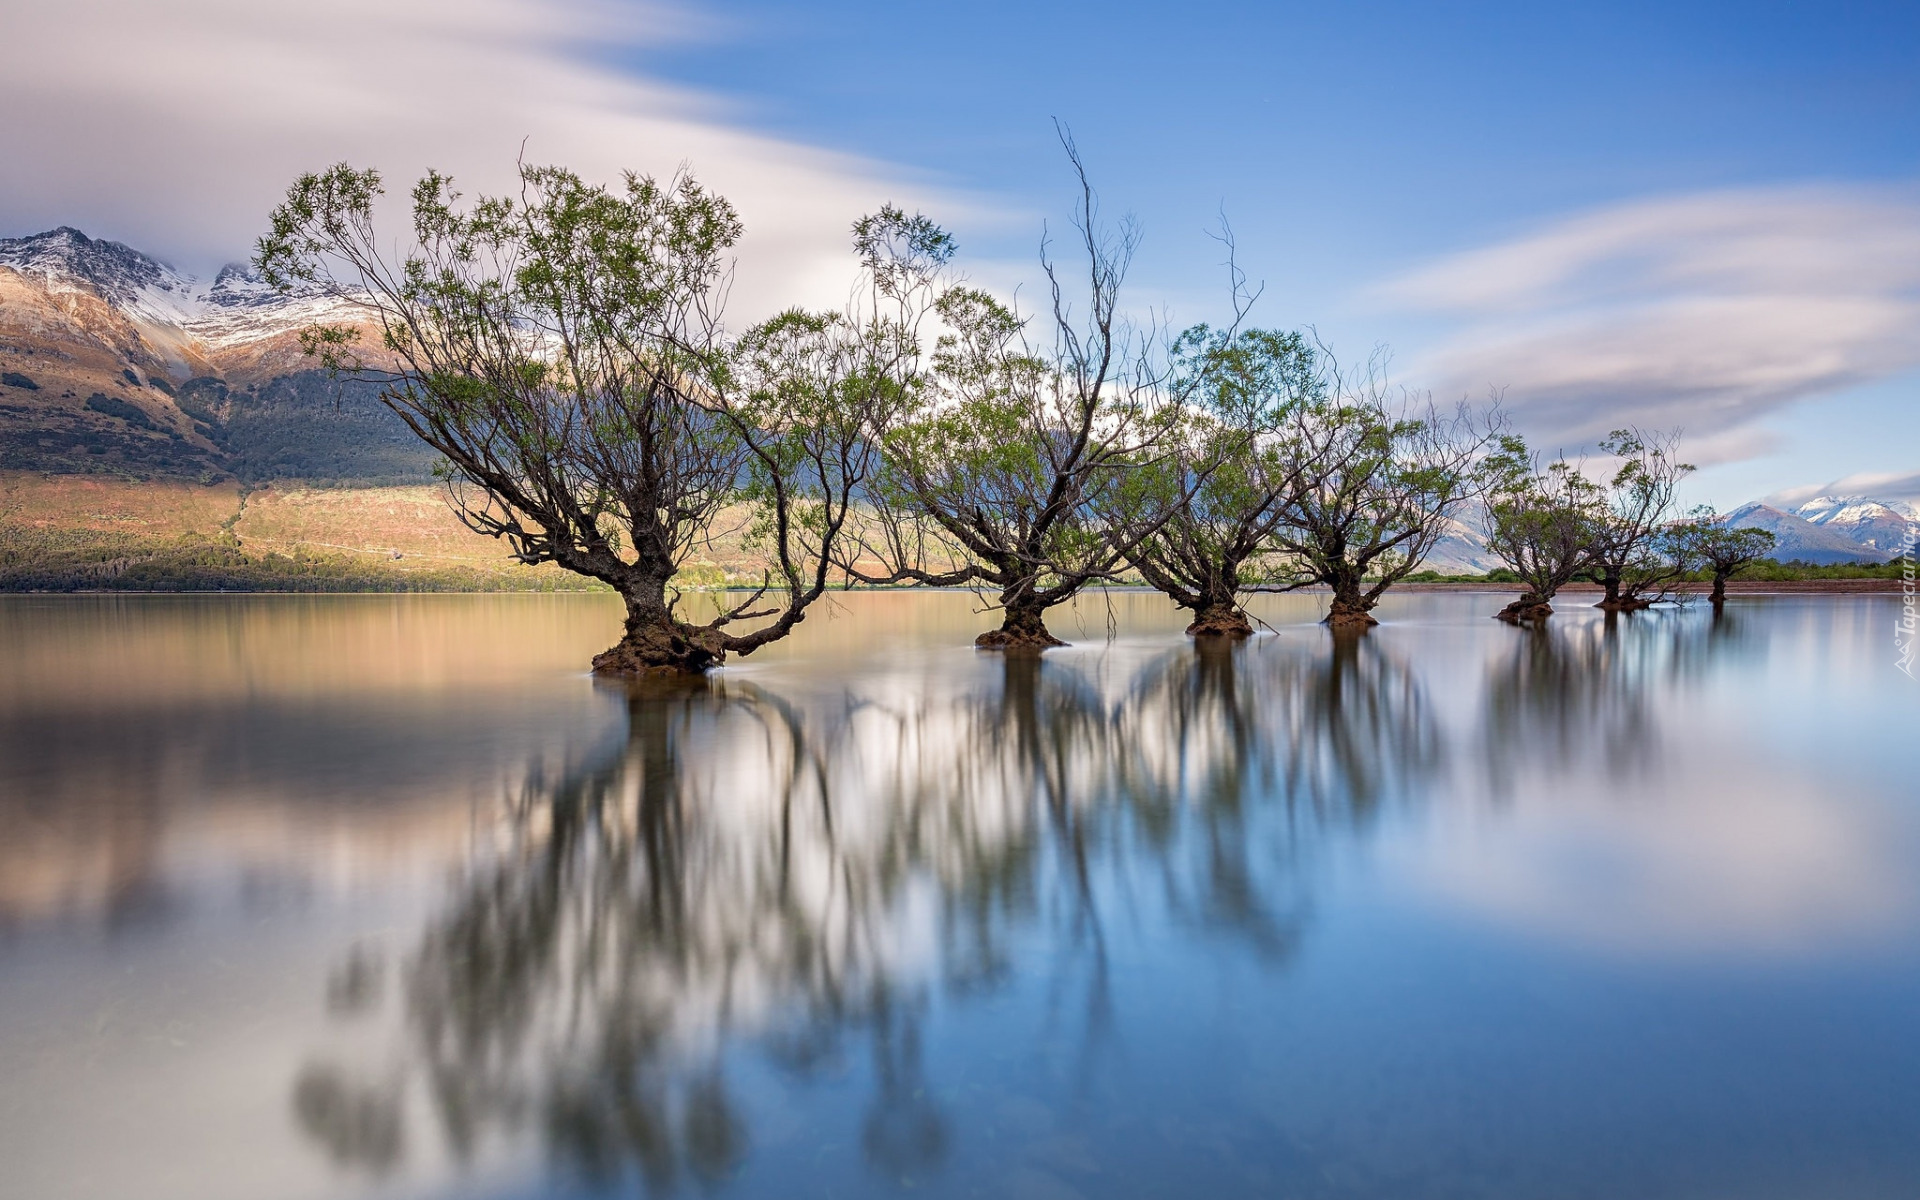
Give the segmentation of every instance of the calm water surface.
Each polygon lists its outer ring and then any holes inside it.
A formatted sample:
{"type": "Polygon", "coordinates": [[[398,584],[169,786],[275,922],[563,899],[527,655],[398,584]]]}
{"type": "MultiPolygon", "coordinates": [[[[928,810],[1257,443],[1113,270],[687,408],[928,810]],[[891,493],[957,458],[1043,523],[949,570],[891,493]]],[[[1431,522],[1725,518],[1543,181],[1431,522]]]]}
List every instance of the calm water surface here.
{"type": "Polygon", "coordinates": [[[619,615],[607,597],[0,597],[0,1196],[138,1198],[719,1196],[1836,1198],[1920,1196],[1920,687],[1894,669],[1894,598],[1737,598],[1719,621],[1703,609],[1607,621],[1573,606],[1538,636],[1489,621],[1495,596],[1407,596],[1358,644],[1334,645],[1305,597],[1258,606],[1273,630],[1236,649],[1195,650],[1164,601],[1135,593],[1092,598],[1055,626],[1078,644],[1033,661],[975,653],[972,597],[944,594],[843,597],[793,639],[694,685],[630,691],[593,682],[578,668],[615,636],[619,615]]]}

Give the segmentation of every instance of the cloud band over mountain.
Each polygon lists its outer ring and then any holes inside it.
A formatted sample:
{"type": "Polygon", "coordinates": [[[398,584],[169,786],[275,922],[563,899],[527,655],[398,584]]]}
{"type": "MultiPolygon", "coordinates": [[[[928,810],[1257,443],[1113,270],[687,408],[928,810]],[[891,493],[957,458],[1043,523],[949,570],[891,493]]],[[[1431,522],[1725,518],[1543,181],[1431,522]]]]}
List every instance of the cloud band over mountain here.
{"type": "Polygon", "coordinates": [[[1827,186],[1711,192],[1621,205],[1566,220],[1521,238],[1451,256],[1387,283],[1377,294],[1386,302],[1451,319],[1455,330],[1416,366],[1441,394],[1478,394],[1500,386],[1523,428],[1548,446],[1573,450],[1624,424],[1686,428],[1691,459],[1707,463],[1751,456],[1767,446],[1761,420],[1798,401],[1896,375],[1920,365],[1920,190],[1827,186]]]}
{"type": "MultiPolygon", "coordinates": [[[[400,200],[413,178],[430,166],[452,174],[467,193],[508,188],[517,153],[612,181],[624,167],[664,175],[683,162],[738,205],[747,224],[737,296],[745,309],[843,301],[851,263],[846,234],[852,219],[885,201],[927,205],[935,189],[882,164],[749,132],[712,98],[609,66],[616,54],[704,35],[698,21],[667,7],[608,6],[591,0],[343,0],[320,7],[238,0],[72,0],[58,5],[14,5],[7,18],[8,66],[0,75],[1,211],[15,236],[66,224],[139,246],[199,275],[247,253],[269,210],[297,174],[344,160],[381,169],[400,200]]],[[[948,195],[933,205],[948,220],[964,205],[948,195]]]]}

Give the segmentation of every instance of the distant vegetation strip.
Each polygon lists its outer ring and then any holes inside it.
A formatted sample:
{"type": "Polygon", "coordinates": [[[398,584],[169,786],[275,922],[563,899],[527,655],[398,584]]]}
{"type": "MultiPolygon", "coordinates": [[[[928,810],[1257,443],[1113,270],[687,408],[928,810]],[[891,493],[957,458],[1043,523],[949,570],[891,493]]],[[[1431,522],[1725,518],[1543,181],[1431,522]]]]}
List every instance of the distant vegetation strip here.
{"type": "MultiPolygon", "coordinates": [[[[321,543],[245,542],[231,533],[153,535],[131,532],[37,527],[0,520],[0,592],[291,592],[467,593],[608,591],[607,586],[562,571],[524,567],[509,561],[462,561],[446,556],[400,556],[321,543]]],[[[1753,587],[1770,583],[1881,583],[1893,589],[1900,579],[1900,563],[1817,565],[1766,561],[1743,573],[1739,580],[1753,587]]],[[[1498,570],[1483,575],[1419,572],[1405,581],[1412,585],[1518,588],[1510,571],[1498,570]]],[[[712,566],[686,570],[676,583],[687,589],[739,586],[751,579],[712,566]]],[[[1140,586],[1140,580],[1122,578],[1120,585],[1140,586]]],[[[1706,586],[1705,577],[1687,581],[1706,586]]]]}
{"type": "MultiPolygon", "coordinates": [[[[1817,564],[1794,560],[1785,562],[1763,559],[1744,568],[1733,577],[1734,581],[1750,583],[1839,581],[1900,581],[1905,564],[1899,559],[1884,563],[1860,562],[1817,564]]],[[[1406,583],[1501,584],[1519,586],[1521,582],[1515,573],[1504,568],[1497,568],[1484,574],[1451,574],[1427,570],[1419,571],[1406,576],[1406,583]]],[[[1710,571],[1697,570],[1680,574],[1678,582],[1708,585],[1712,577],[1710,571]]],[[[1577,583],[1568,590],[1585,590],[1577,583]]]]}
{"type": "MultiPolygon", "coordinates": [[[[513,561],[500,541],[474,533],[455,519],[439,486],[340,488],[286,483],[260,488],[232,482],[214,484],[0,471],[0,592],[153,591],[374,592],[573,592],[605,590],[603,585],[547,564],[535,567],[513,561]]],[[[690,562],[675,583],[685,590],[758,582],[760,563],[732,543],[715,548],[722,560],[690,562]]]]}
{"type": "Polygon", "coordinates": [[[409,592],[591,591],[605,588],[561,573],[522,570],[514,573],[462,565],[395,569],[356,553],[295,548],[290,552],[264,551],[242,546],[234,536],[181,535],[163,543],[129,534],[102,535],[70,530],[39,530],[0,524],[0,592],[140,591],[409,592]]]}

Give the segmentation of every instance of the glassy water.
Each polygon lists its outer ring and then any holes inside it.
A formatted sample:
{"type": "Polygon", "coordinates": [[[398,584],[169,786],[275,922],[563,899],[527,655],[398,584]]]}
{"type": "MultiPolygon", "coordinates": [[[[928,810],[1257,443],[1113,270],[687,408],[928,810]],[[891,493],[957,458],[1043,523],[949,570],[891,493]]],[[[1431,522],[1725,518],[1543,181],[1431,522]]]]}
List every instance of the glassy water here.
{"type": "Polygon", "coordinates": [[[1493,596],[1407,596],[1364,640],[1335,645],[1306,597],[1257,605],[1272,631],[1239,648],[1196,649],[1156,596],[1092,597],[1055,627],[1078,644],[1037,661],[976,653],[967,643],[987,622],[968,595],[847,595],[783,644],[695,685],[611,688],[579,670],[619,623],[607,597],[7,598],[0,600],[0,1197],[227,1198],[657,1195],[1103,1197],[1912,1197],[1920,1190],[1920,687],[1894,669],[1891,598],[1736,599],[1720,620],[1704,609],[1608,621],[1573,607],[1537,636],[1495,623],[1493,596]]]}

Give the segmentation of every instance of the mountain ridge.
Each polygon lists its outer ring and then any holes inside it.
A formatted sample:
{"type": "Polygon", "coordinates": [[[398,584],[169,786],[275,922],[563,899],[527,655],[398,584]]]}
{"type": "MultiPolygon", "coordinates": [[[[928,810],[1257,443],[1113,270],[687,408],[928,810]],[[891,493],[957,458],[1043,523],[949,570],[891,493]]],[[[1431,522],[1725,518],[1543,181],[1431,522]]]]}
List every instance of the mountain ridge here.
{"type": "Polygon", "coordinates": [[[1838,529],[1826,528],[1799,515],[1756,500],[1734,509],[1721,519],[1732,527],[1761,529],[1775,534],[1776,544],[1770,557],[1783,561],[1801,561],[1819,565],[1847,562],[1885,562],[1892,558],[1892,554],[1854,540],[1838,529]]]}
{"type": "Polygon", "coordinates": [[[1902,501],[1884,501],[1868,495],[1823,495],[1796,507],[1793,512],[1818,527],[1839,532],[1853,541],[1896,556],[1912,545],[1914,527],[1920,520],[1920,508],[1902,501]]]}
{"type": "Polygon", "coordinates": [[[386,483],[421,482],[430,477],[434,457],[377,398],[377,388],[365,381],[332,378],[304,355],[298,333],[317,322],[365,323],[352,302],[312,288],[287,294],[268,287],[245,264],[228,264],[207,284],[131,247],[64,226],[44,233],[0,240],[0,468],[194,478],[303,478],[386,483]]]}

